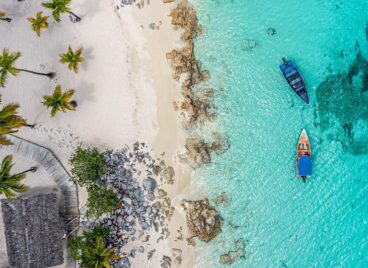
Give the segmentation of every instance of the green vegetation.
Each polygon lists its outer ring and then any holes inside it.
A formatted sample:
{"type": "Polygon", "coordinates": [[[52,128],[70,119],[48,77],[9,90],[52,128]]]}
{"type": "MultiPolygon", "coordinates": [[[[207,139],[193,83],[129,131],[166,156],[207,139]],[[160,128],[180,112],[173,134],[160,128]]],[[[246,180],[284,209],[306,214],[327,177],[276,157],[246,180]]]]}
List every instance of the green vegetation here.
{"type": "Polygon", "coordinates": [[[72,97],[75,91],[74,89],[70,89],[64,92],[62,92],[61,86],[57,85],[52,94],[53,95],[47,95],[42,98],[44,99],[43,103],[47,108],[51,108],[51,117],[54,117],[58,111],[67,112],[65,111],[70,110],[74,111],[77,105],[76,101],[71,100],[72,97]]]}
{"type": "Polygon", "coordinates": [[[107,213],[112,211],[113,209],[118,207],[120,202],[115,191],[108,189],[104,186],[92,186],[87,189],[88,193],[88,197],[87,204],[88,211],[87,213],[92,216],[99,217],[104,213],[107,213]]]}
{"type": "Polygon", "coordinates": [[[2,161],[0,172],[0,194],[5,194],[6,198],[10,199],[15,197],[15,193],[23,193],[27,191],[28,189],[25,185],[20,182],[24,179],[25,179],[27,171],[32,171],[33,169],[28,170],[21,173],[16,174],[12,175],[10,174],[11,170],[14,165],[13,161],[13,157],[11,155],[7,155],[2,161]]]}
{"type": "Polygon", "coordinates": [[[28,70],[24,69],[21,69],[14,67],[16,60],[20,58],[21,54],[20,52],[11,52],[6,48],[4,48],[2,54],[0,54],[0,87],[4,87],[7,80],[8,74],[15,76],[20,72],[26,72],[38,75],[46,76],[52,79],[55,75],[56,74],[52,72],[48,73],[41,73],[28,70]]]}
{"type": "Polygon", "coordinates": [[[69,6],[69,5],[71,2],[71,0],[51,0],[48,2],[42,2],[42,6],[52,11],[52,14],[54,18],[57,22],[60,22],[61,20],[61,14],[65,13],[69,13],[70,14],[76,18],[76,21],[80,21],[82,19],[81,18],[72,12],[69,6]]]}
{"type": "Polygon", "coordinates": [[[116,192],[112,190],[107,189],[105,185],[100,185],[96,182],[107,172],[107,166],[101,153],[96,149],[83,149],[79,147],[72,156],[69,161],[70,165],[72,166],[71,171],[75,183],[80,186],[87,187],[88,195],[87,204],[88,214],[91,216],[100,217],[104,213],[110,213],[115,208],[117,208],[120,202],[116,192]]]}
{"type": "Polygon", "coordinates": [[[47,21],[49,17],[50,16],[44,16],[43,17],[42,12],[37,12],[36,16],[35,18],[31,17],[27,18],[27,19],[31,24],[32,29],[36,32],[37,36],[40,36],[41,30],[42,29],[46,29],[48,28],[48,24],[47,21]]]}
{"type": "Polygon", "coordinates": [[[2,11],[0,11],[0,20],[4,21],[11,22],[11,18],[6,17],[6,13],[2,11]]]}
{"type": "Polygon", "coordinates": [[[69,162],[72,167],[71,171],[74,180],[78,185],[83,186],[94,186],[97,180],[107,172],[107,166],[105,162],[101,153],[96,149],[83,149],[79,147],[72,156],[69,162]]]}
{"type": "Polygon", "coordinates": [[[3,145],[10,145],[11,143],[6,137],[5,135],[17,132],[19,128],[23,126],[27,126],[26,121],[25,119],[18,115],[18,111],[19,105],[17,104],[6,104],[0,111],[0,144],[3,145]]]}
{"type": "Polygon", "coordinates": [[[68,240],[68,248],[70,251],[73,259],[79,262],[81,268],[111,268],[109,261],[114,259],[116,260],[121,258],[115,254],[116,248],[107,249],[103,241],[103,237],[107,235],[109,231],[105,228],[101,227],[97,227],[91,231],[84,232],[82,236],[72,237],[68,240]]]}
{"type": "Polygon", "coordinates": [[[64,64],[64,63],[68,63],[68,68],[76,73],[78,72],[79,67],[79,63],[83,62],[85,59],[82,57],[81,56],[83,49],[84,48],[80,48],[74,52],[73,51],[70,45],[69,46],[67,53],[60,54],[60,62],[64,64]]]}

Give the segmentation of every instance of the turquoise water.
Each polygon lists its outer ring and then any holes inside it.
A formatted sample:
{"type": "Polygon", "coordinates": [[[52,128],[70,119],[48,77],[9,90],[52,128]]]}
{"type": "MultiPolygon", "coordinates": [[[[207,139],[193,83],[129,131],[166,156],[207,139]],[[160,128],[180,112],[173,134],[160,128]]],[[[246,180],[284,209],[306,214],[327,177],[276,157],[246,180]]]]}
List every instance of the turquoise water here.
{"type": "Polygon", "coordinates": [[[313,0],[298,1],[294,0],[265,1],[251,0],[202,0],[194,2],[201,23],[204,27],[203,34],[197,38],[195,51],[197,57],[211,74],[211,85],[217,90],[216,105],[219,113],[218,124],[229,136],[230,148],[224,155],[217,156],[211,164],[196,171],[193,187],[201,187],[210,199],[214,200],[219,193],[224,192],[229,196],[228,206],[216,206],[224,220],[221,234],[209,244],[200,243],[197,248],[197,267],[220,267],[218,256],[234,248],[236,239],[246,243],[245,257],[231,266],[238,267],[368,267],[368,49],[368,0],[345,1],[313,0]],[[311,101],[310,105],[304,105],[288,87],[280,73],[278,67],[283,56],[294,59],[298,65],[306,81],[311,101]],[[297,139],[303,127],[307,129],[311,140],[313,159],[313,175],[305,184],[295,178],[295,152],[297,139]],[[271,35],[266,32],[269,27],[276,29],[276,34],[271,35]]]}

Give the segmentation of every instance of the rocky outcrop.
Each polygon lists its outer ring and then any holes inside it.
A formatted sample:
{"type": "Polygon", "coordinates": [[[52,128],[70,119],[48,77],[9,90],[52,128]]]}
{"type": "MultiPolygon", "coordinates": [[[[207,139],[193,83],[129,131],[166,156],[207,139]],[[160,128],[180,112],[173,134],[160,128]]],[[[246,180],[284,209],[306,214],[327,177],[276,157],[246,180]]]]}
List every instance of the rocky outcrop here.
{"type": "Polygon", "coordinates": [[[185,201],[181,204],[186,212],[186,217],[187,225],[189,230],[190,236],[187,240],[190,244],[194,244],[192,238],[196,237],[201,240],[207,242],[214,238],[219,232],[221,223],[219,215],[215,209],[210,206],[208,199],[201,199],[203,200],[189,201],[185,201]]]}
{"type": "Polygon", "coordinates": [[[174,179],[175,173],[174,168],[170,166],[167,166],[165,169],[164,168],[160,174],[160,181],[165,184],[172,184],[174,183],[174,179]]]}
{"type": "Polygon", "coordinates": [[[182,39],[183,41],[187,41],[188,43],[192,43],[193,38],[201,31],[201,27],[198,22],[196,11],[193,8],[188,2],[187,0],[183,0],[178,4],[176,8],[171,11],[170,15],[172,18],[172,25],[184,29],[184,33],[182,35],[182,39]]]}
{"type": "MultiPolygon", "coordinates": [[[[183,48],[173,50],[165,55],[173,71],[173,78],[181,82],[182,99],[174,103],[174,109],[180,113],[184,120],[183,124],[186,129],[191,130],[207,122],[213,121],[216,117],[216,113],[213,100],[214,92],[213,88],[199,88],[197,85],[209,79],[209,72],[201,70],[201,64],[195,57],[193,49],[194,45],[193,40],[202,30],[198,22],[197,16],[195,11],[187,0],[182,0],[170,14],[172,18],[172,24],[176,27],[184,30],[181,37],[185,44],[183,48]]],[[[211,162],[211,152],[219,153],[223,152],[228,148],[227,139],[216,134],[213,137],[213,141],[208,142],[199,137],[193,136],[187,139],[186,144],[186,155],[181,157],[191,163],[200,164],[211,162]]]]}
{"type": "Polygon", "coordinates": [[[219,261],[220,264],[225,265],[230,265],[242,258],[245,258],[245,243],[241,240],[237,240],[236,243],[236,249],[220,256],[219,261]]]}
{"type": "Polygon", "coordinates": [[[194,87],[197,84],[208,79],[209,75],[207,71],[202,71],[200,62],[195,57],[193,50],[193,39],[202,30],[198,22],[195,10],[184,0],[170,13],[173,25],[178,28],[184,29],[181,39],[185,42],[185,47],[178,50],[173,50],[166,55],[168,61],[173,71],[173,77],[177,80],[183,77],[182,88],[182,92],[183,100],[174,104],[176,110],[180,110],[186,121],[190,124],[197,121],[199,119],[213,119],[215,113],[212,99],[214,90],[210,89],[203,90],[200,94],[195,94],[194,87]]]}
{"type": "Polygon", "coordinates": [[[214,141],[207,142],[202,138],[198,136],[191,137],[186,139],[186,154],[187,160],[193,164],[206,164],[211,162],[211,153],[220,154],[224,152],[228,149],[228,143],[227,138],[222,135],[218,133],[213,133],[214,141]]]}

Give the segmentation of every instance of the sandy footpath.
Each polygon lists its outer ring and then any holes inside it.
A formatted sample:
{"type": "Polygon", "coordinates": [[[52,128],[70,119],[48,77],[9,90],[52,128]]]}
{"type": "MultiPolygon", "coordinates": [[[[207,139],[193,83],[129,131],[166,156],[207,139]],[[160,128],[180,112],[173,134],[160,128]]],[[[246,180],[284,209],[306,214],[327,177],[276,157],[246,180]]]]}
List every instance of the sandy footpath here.
{"type": "MultiPolygon", "coordinates": [[[[82,21],[75,24],[71,23],[67,15],[62,15],[62,23],[57,23],[50,17],[49,30],[42,31],[40,39],[31,29],[26,17],[35,16],[37,11],[43,10],[39,0],[19,2],[15,0],[2,0],[0,4],[0,10],[4,10],[13,19],[12,23],[0,23],[0,50],[7,47],[12,51],[22,51],[22,56],[15,66],[36,71],[56,72],[58,76],[54,80],[29,74],[22,73],[17,77],[10,76],[5,88],[0,88],[3,103],[16,102],[20,104],[20,114],[28,119],[28,123],[38,125],[35,129],[23,128],[17,135],[52,149],[67,168],[70,155],[79,144],[106,149],[120,149],[126,144],[132,144],[136,141],[145,142],[151,146],[157,155],[164,153],[165,164],[175,167],[175,184],[165,188],[171,198],[175,210],[173,218],[169,225],[170,238],[150,247],[156,247],[156,257],[149,261],[144,256],[131,259],[133,267],[160,267],[161,256],[165,255],[173,259],[172,266],[191,267],[192,253],[185,241],[185,220],[180,206],[181,194],[190,182],[190,170],[176,161],[175,156],[183,147],[183,137],[178,116],[173,107],[172,102],[180,98],[180,87],[173,78],[166,59],[166,53],[176,47],[181,46],[179,34],[171,25],[169,14],[175,3],[163,4],[162,0],[137,1],[144,4],[121,7],[117,8],[120,0],[81,0],[73,1],[72,8],[74,12],[82,17],[82,21]],[[43,95],[49,94],[58,83],[65,89],[73,88],[76,90],[75,99],[78,103],[77,112],[59,113],[56,117],[51,119],[48,112],[41,103],[43,95]],[[59,54],[65,52],[69,44],[75,49],[83,46],[86,60],[81,66],[78,74],[71,72],[66,66],[59,63],[59,54]],[[173,261],[181,251],[182,263],[173,261]]],[[[127,245],[127,249],[137,245],[127,245]]]]}

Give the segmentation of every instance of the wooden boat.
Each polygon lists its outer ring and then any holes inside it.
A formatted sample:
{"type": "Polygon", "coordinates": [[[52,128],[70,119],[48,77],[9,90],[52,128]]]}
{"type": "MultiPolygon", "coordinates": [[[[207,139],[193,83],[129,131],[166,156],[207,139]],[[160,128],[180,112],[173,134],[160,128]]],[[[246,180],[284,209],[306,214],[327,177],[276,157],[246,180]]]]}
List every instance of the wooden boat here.
{"type": "Polygon", "coordinates": [[[307,90],[305,86],[305,84],[300,72],[299,71],[293,61],[283,58],[284,63],[280,65],[280,69],[283,75],[292,89],[305,103],[309,104],[309,99],[307,90]]]}
{"type": "Polygon", "coordinates": [[[311,149],[310,142],[305,129],[304,128],[300,136],[297,147],[296,165],[297,171],[297,176],[298,178],[302,178],[305,183],[306,179],[312,175],[312,166],[311,153],[311,149]]]}

